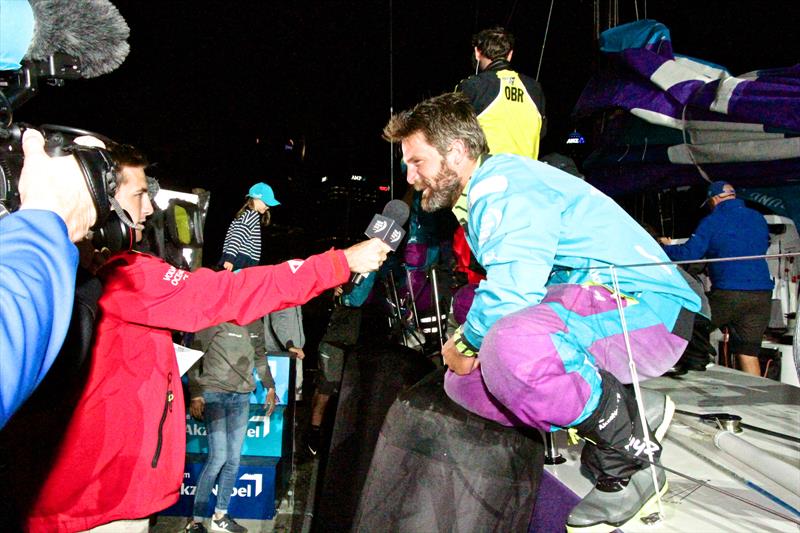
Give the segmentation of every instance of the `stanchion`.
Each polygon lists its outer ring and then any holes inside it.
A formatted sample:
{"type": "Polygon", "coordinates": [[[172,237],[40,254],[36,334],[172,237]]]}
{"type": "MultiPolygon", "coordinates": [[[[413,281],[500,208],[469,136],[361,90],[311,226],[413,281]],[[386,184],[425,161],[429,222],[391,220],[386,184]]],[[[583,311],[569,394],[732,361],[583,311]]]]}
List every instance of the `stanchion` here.
{"type": "Polygon", "coordinates": [[[556,465],[565,463],[566,459],[559,453],[558,448],[555,442],[554,433],[552,432],[542,432],[544,439],[544,451],[545,455],[544,459],[544,463],[548,465],[556,465]]]}

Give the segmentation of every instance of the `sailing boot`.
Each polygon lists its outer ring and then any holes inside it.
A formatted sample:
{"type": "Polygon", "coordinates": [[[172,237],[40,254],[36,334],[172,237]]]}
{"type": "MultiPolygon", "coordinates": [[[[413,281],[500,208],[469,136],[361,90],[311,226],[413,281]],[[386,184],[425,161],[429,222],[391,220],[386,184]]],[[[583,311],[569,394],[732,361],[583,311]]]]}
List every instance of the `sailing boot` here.
{"type": "MultiPolygon", "coordinates": [[[[586,497],[573,508],[567,520],[567,530],[574,532],[608,532],[640,518],[646,518],[657,511],[656,492],[663,494],[667,491],[666,475],[662,469],[657,469],[657,490],[654,486],[648,460],[648,448],[652,452],[654,462],[659,465],[661,446],[652,432],[649,446],[644,440],[644,433],[632,391],[628,391],[613,375],[601,370],[602,392],[598,406],[589,418],[575,427],[579,435],[584,438],[583,466],[593,474],[596,484],[586,497]]],[[[654,391],[648,391],[643,399],[645,405],[661,406],[660,412],[655,408],[649,410],[653,425],[665,431],[671,417],[668,397],[654,391]]]]}
{"type": "MultiPolygon", "coordinates": [[[[675,412],[675,404],[668,395],[657,391],[640,387],[645,411],[645,417],[651,436],[655,435],[655,440],[661,442],[666,434],[675,412]]],[[[596,448],[591,446],[584,446],[581,459],[583,473],[594,482],[599,469],[596,465],[596,448]]],[[[630,385],[625,388],[633,395],[633,389],[630,385]]]]}

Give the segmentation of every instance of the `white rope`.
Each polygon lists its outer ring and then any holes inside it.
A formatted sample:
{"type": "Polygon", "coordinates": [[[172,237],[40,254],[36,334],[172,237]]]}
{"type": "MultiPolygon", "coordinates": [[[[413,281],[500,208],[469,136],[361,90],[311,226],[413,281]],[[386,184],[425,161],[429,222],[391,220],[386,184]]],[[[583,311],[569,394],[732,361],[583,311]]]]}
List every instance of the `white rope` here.
{"type": "Polygon", "coordinates": [[[659,515],[663,519],[665,516],[659,488],[655,463],[655,459],[653,455],[653,447],[645,415],[644,406],[642,400],[637,371],[632,352],[627,324],[622,303],[622,299],[618,279],[616,266],[611,265],[610,270],[614,291],[614,297],[616,301],[621,323],[625,345],[628,357],[629,369],[634,390],[640,422],[643,428],[645,447],[645,452],[650,462],[650,467],[651,475],[654,486],[659,515]]]}
{"type": "Polygon", "coordinates": [[[697,161],[693,152],[693,145],[687,135],[686,114],[688,106],[688,98],[687,103],[683,105],[681,121],[681,131],[688,155],[703,179],[710,183],[713,181],[697,161]]]}

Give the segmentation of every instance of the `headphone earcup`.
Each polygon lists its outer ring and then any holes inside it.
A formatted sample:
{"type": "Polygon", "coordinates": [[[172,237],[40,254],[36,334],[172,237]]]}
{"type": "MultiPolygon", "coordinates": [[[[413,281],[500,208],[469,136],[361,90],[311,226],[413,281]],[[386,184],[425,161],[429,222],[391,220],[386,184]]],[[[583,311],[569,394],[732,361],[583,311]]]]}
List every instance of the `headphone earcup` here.
{"type": "Polygon", "coordinates": [[[135,230],[122,222],[116,212],[111,211],[104,222],[103,225],[93,230],[93,236],[92,241],[96,249],[101,250],[105,247],[109,249],[112,253],[132,249],[136,241],[135,230]]]}
{"type": "Polygon", "coordinates": [[[92,197],[97,214],[96,223],[91,229],[95,231],[101,230],[111,213],[110,200],[114,194],[116,186],[116,173],[115,166],[108,152],[102,148],[74,145],[69,148],[69,153],[75,157],[84,176],[87,187],[92,197]]]}

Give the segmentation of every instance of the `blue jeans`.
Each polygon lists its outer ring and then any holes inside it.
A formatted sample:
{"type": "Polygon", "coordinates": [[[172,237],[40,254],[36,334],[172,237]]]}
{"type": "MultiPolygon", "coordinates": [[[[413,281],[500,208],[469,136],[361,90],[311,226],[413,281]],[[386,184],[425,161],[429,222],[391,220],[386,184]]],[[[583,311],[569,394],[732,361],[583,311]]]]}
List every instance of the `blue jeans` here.
{"type": "Polygon", "coordinates": [[[204,392],[203,397],[205,401],[204,416],[207,432],[209,453],[206,463],[200,474],[197,486],[193,510],[194,517],[200,518],[205,516],[212,489],[219,475],[219,480],[215,512],[226,512],[238,470],[242,445],[245,437],[249,416],[249,393],[204,392]]]}

